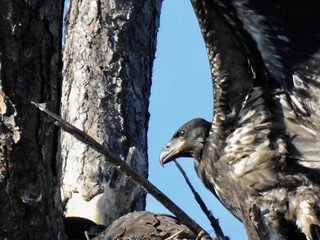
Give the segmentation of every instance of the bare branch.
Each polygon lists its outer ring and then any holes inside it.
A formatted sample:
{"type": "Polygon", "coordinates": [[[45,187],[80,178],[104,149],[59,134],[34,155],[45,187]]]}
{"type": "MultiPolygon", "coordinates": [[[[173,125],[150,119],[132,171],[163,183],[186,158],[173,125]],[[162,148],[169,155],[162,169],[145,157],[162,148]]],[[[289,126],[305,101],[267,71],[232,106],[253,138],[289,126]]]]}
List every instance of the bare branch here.
{"type": "Polygon", "coordinates": [[[268,211],[262,212],[256,204],[254,204],[250,210],[249,208],[249,216],[255,227],[259,236],[259,239],[264,240],[270,239],[270,232],[269,234],[268,229],[266,226],[263,215],[267,213],[268,213],[268,211]]]}
{"type": "Polygon", "coordinates": [[[207,232],[191,218],[180,208],[170,199],[150,182],[142,176],[137,174],[127,163],[121,160],[108,151],[108,150],[88,135],[63,119],[46,108],[45,104],[39,104],[34,102],[30,102],[37,107],[42,111],[46,113],[56,120],[57,120],[56,125],[57,125],[66,132],[67,132],[83,143],[94,149],[105,156],[107,161],[131,179],[141,187],[145,191],[150,194],[156,199],[171,212],[184,224],[189,228],[197,235],[200,233],[206,239],[212,239],[207,232]]]}
{"type": "Polygon", "coordinates": [[[208,209],[206,205],[200,196],[191,183],[186,173],[183,169],[181,165],[175,160],[173,160],[175,163],[177,167],[183,176],[187,184],[191,190],[197,202],[202,210],[205,214],[209,220],[215,232],[217,237],[221,240],[226,240],[230,239],[226,236],[224,236],[224,234],[219,224],[219,220],[213,216],[212,212],[208,209]]]}

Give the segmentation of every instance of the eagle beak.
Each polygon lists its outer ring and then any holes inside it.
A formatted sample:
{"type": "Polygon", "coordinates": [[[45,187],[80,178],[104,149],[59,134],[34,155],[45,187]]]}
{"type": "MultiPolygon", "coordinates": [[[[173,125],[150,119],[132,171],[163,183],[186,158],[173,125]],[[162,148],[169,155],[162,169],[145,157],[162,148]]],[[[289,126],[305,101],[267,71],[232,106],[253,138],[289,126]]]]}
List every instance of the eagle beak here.
{"type": "Polygon", "coordinates": [[[167,163],[177,158],[183,149],[185,144],[185,140],[181,138],[174,138],[163,148],[160,154],[160,163],[162,166],[167,163]]]}

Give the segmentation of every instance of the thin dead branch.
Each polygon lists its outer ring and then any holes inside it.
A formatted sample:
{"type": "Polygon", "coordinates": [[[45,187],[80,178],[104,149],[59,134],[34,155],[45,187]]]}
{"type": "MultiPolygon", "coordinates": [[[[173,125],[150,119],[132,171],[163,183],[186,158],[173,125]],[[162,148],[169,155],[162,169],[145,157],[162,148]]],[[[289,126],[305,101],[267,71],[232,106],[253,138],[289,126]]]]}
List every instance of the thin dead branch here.
{"type": "Polygon", "coordinates": [[[259,236],[259,239],[264,240],[270,239],[270,233],[269,233],[264,220],[264,214],[268,213],[268,211],[262,212],[256,204],[254,204],[250,210],[249,208],[249,214],[250,218],[254,225],[256,229],[259,236]]]}
{"type": "Polygon", "coordinates": [[[34,105],[40,110],[46,113],[56,120],[55,124],[63,130],[67,132],[77,139],[105,156],[107,161],[132,180],[137,184],[146,192],[152,195],[156,199],[171,212],[184,224],[193,231],[196,235],[203,231],[204,235],[204,239],[212,239],[209,234],[180,208],[176,204],[144,177],[139,175],[125,162],[121,160],[108,151],[108,150],[88,135],[63,119],[46,108],[46,104],[39,104],[34,102],[30,102],[34,105]]]}
{"type": "Polygon", "coordinates": [[[219,220],[213,216],[212,212],[209,210],[204,202],[201,197],[195,189],[191,183],[186,173],[180,164],[175,160],[174,161],[177,167],[183,176],[187,184],[191,190],[197,202],[204,213],[210,222],[213,228],[218,239],[222,240],[226,240],[230,239],[226,236],[224,234],[219,224],[219,220]]]}

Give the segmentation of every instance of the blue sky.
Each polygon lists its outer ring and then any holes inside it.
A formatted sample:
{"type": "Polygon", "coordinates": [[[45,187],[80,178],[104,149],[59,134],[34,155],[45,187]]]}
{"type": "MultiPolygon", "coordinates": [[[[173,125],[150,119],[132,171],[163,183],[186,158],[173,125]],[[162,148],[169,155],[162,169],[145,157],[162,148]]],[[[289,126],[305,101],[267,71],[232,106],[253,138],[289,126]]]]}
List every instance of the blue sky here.
{"type": "MultiPolygon", "coordinates": [[[[212,89],[209,67],[206,52],[200,30],[189,0],[165,0],[163,2],[156,57],[154,64],[152,90],[149,110],[151,115],[148,134],[149,172],[149,180],[154,184],[184,210],[204,228],[209,231],[213,228],[202,212],[174,163],[168,164],[163,168],[159,165],[159,154],[163,146],[168,142],[175,130],[188,120],[197,117],[201,117],[211,121],[213,112],[212,89]]],[[[189,158],[180,158],[179,162],[187,173],[191,181],[216,218],[219,218],[223,232],[232,239],[247,239],[242,224],[231,215],[215,198],[209,190],[205,189],[194,170],[193,159],[189,158]]],[[[147,196],[147,210],[158,213],[169,213],[166,209],[152,197],[147,196]]]]}

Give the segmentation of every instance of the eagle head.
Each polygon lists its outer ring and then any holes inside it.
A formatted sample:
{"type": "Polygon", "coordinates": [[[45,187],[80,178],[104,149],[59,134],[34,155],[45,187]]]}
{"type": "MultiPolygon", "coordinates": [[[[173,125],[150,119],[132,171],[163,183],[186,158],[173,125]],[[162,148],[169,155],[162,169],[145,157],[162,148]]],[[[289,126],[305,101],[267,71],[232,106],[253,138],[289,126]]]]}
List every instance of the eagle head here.
{"type": "Polygon", "coordinates": [[[160,160],[161,166],[177,158],[182,157],[192,157],[196,159],[200,157],[210,131],[211,123],[205,120],[200,118],[196,118],[189,121],[183,125],[176,131],[171,139],[162,150],[160,154],[160,160]]]}

